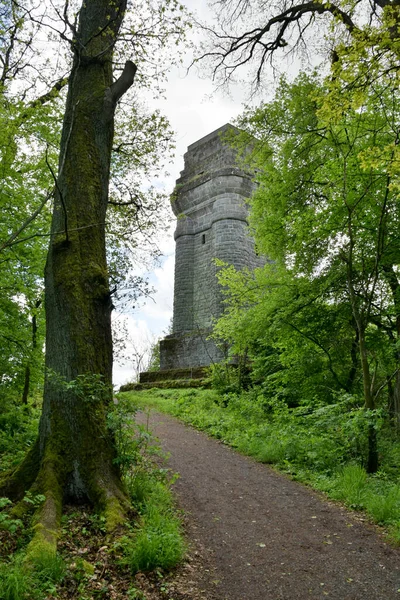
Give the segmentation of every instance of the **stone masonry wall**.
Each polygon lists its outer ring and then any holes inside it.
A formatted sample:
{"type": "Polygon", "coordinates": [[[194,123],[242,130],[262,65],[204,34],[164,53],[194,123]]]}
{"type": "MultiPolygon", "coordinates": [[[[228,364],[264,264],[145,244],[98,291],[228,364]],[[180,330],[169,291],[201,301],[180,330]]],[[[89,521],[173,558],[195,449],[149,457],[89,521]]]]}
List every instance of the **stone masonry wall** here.
{"type": "Polygon", "coordinates": [[[236,132],[235,128],[228,124],[191,145],[185,155],[185,167],[178,179],[172,201],[172,207],[177,219],[177,227],[175,232],[176,250],[173,323],[172,334],[160,343],[161,369],[208,365],[223,358],[224,350],[217,347],[213,341],[207,339],[211,331],[213,321],[221,315],[223,309],[222,298],[216,277],[216,268],[212,259],[218,258],[240,269],[244,267],[253,268],[261,263],[255,253],[253,240],[248,236],[246,200],[255,188],[250,175],[236,165],[236,152],[224,141],[223,136],[227,131],[236,132]]]}

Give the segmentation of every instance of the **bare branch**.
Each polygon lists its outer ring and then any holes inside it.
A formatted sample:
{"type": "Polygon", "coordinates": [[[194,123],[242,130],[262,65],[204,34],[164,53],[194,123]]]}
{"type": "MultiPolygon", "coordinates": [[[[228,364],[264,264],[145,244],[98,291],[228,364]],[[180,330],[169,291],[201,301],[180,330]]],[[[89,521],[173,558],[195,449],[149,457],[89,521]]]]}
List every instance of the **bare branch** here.
{"type": "MultiPolygon", "coordinates": [[[[312,1],[306,2],[291,2],[289,6],[282,2],[280,7],[275,8],[275,14],[263,15],[259,16],[265,23],[237,34],[228,32],[225,28],[227,24],[233,28],[236,21],[231,17],[227,23],[221,17],[220,22],[221,27],[220,31],[214,31],[203,24],[202,28],[212,36],[214,48],[207,52],[199,59],[210,58],[215,61],[214,68],[214,76],[223,70],[227,81],[241,67],[252,62],[257,59],[258,63],[255,78],[259,85],[263,69],[268,60],[271,60],[277,50],[288,47],[290,53],[297,50],[300,45],[304,45],[304,36],[318,15],[329,15],[342,24],[347,32],[352,35],[357,34],[360,30],[354,20],[352,11],[343,9],[339,3],[312,1]]],[[[243,0],[233,3],[234,14],[244,14],[250,7],[251,3],[243,0]]],[[[223,7],[227,13],[232,4],[223,0],[219,0],[215,3],[223,7]]]]}
{"type": "Polygon", "coordinates": [[[68,84],[68,77],[63,77],[56,82],[49,91],[44,94],[36,99],[29,103],[29,108],[34,108],[42,106],[53,99],[58,96],[59,92],[68,84]]]}

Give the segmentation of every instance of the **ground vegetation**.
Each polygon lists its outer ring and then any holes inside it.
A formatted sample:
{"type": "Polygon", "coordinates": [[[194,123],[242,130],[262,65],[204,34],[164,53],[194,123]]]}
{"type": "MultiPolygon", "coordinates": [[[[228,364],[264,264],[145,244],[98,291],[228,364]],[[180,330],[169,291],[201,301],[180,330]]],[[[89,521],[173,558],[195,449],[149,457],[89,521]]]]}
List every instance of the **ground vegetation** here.
{"type": "Polygon", "coordinates": [[[272,465],[291,477],[327,494],[330,498],[343,503],[352,510],[361,511],[374,521],[384,526],[386,531],[393,543],[400,544],[400,492],[398,484],[398,457],[400,450],[399,440],[383,416],[379,420],[377,427],[381,461],[379,472],[367,475],[366,468],[368,457],[368,427],[363,410],[350,395],[342,397],[341,401],[331,405],[317,404],[289,407],[284,399],[266,395],[259,386],[247,391],[232,391],[233,376],[228,383],[230,391],[190,389],[151,390],[136,392],[126,392],[122,394],[128,401],[138,402],[139,406],[152,408],[172,415],[265,464],[272,465]]]}
{"type": "MultiPolygon", "coordinates": [[[[180,518],[174,506],[170,489],[172,479],[164,464],[164,459],[160,449],[145,426],[135,425],[136,405],[121,399],[107,413],[107,426],[114,435],[117,459],[131,504],[126,523],[110,537],[105,516],[98,514],[90,504],[79,505],[67,504],[61,519],[58,553],[40,552],[32,565],[27,561],[26,549],[35,534],[31,524],[31,515],[46,501],[43,495],[26,492],[22,500],[25,510],[16,515],[15,506],[8,498],[0,498],[0,595],[4,600],[89,598],[93,597],[118,599],[127,598],[167,598],[167,586],[164,582],[164,574],[181,561],[186,551],[180,518]],[[156,570],[158,574],[146,575],[156,570]]],[[[24,408],[17,399],[5,404],[0,424],[0,449],[2,456],[2,472],[18,464],[27,448],[35,443],[40,409],[31,402],[24,408]]]]}

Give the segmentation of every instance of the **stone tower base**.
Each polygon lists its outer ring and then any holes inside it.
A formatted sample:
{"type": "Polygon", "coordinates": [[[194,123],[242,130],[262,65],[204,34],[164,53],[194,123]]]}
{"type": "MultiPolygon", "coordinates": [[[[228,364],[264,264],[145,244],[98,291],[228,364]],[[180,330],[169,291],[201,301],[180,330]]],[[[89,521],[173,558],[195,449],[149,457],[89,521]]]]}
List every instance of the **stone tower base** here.
{"type": "Polygon", "coordinates": [[[168,369],[185,368],[194,366],[208,366],[214,363],[221,362],[225,356],[224,350],[218,347],[214,340],[208,339],[212,330],[195,331],[170,334],[160,342],[160,370],[168,369]]]}

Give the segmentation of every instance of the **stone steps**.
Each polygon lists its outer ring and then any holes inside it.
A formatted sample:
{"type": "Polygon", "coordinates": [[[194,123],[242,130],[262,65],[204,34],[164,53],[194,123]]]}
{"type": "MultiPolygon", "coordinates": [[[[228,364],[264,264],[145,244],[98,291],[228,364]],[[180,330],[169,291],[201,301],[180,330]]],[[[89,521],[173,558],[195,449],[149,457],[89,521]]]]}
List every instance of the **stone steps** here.
{"type": "Polygon", "coordinates": [[[140,373],[140,377],[139,382],[126,384],[120,387],[120,392],[131,391],[137,391],[154,388],[168,389],[175,388],[188,388],[201,387],[205,388],[211,386],[208,376],[208,369],[205,367],[195,367],[191,368],[167,369],[156,371],[152,371],[140,373]]]}

